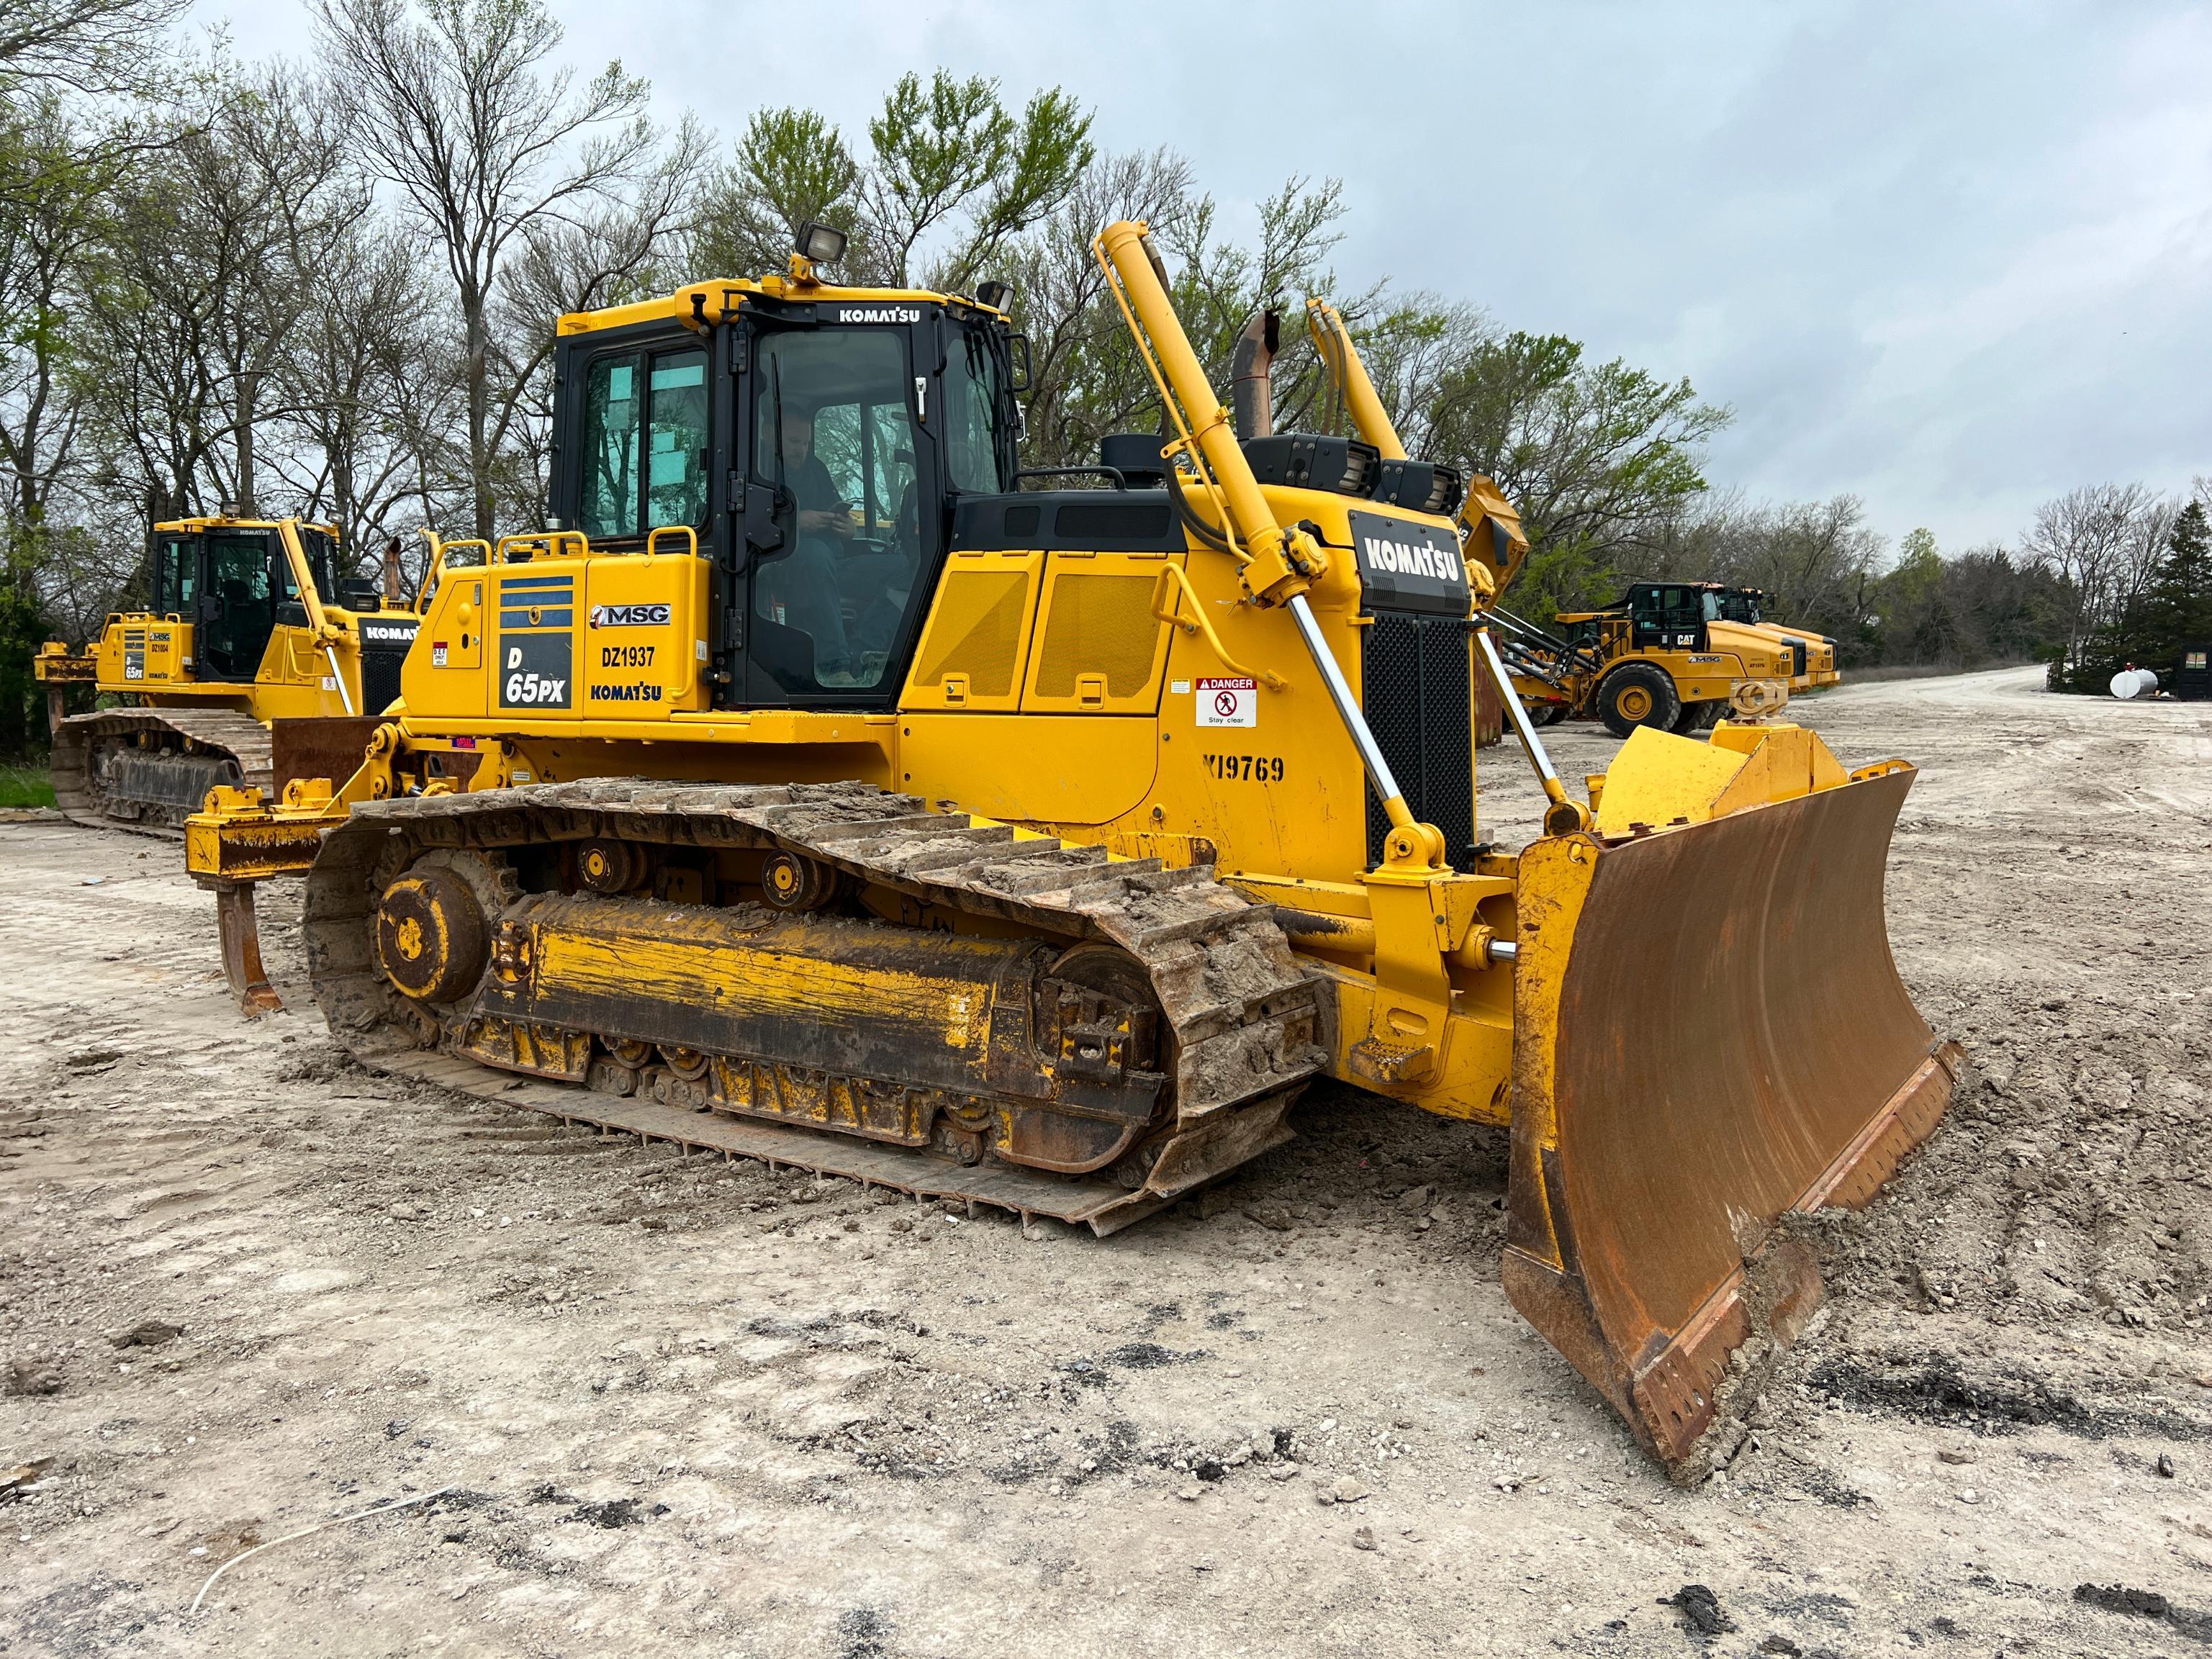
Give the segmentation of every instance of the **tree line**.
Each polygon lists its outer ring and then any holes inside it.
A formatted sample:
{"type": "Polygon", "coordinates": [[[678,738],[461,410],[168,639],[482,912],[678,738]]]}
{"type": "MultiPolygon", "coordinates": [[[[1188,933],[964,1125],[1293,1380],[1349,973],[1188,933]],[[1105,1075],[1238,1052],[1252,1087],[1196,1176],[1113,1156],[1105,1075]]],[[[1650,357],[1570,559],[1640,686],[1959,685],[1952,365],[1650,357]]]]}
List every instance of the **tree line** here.
{"type": "MultiPolygon", "coordinates": [[[[1893,557],[1856,500],[1764,504],[1709,487],[1703,447],[1733,416],[1692,389],[1560,337],[1504,326],[1468,299],[1395,289],[1380,273],[1337,270],[1345,203],[1337,181],[1293,176],[1263,202],[1224,210],[1180,153],[1103,148],[1090,111],[1058,87],[1012,98],[997,82],[944,71],[901,76],[858,131],[804,106],[758,107],[730,135],[656,109],[649,85],[614,62],[591,72],[570,61],[544,0],[309,0],[314,46],[305,61],[252,61],[178,35],[187,0],[10,0],[0,33],[0,752],[18,752],[43,734],[27,661],[49,633],[81,641],[138,591],[151,522],[221,509],[334,522],[356,573],[375,573],[390,545],[419,566],[418,526],[485,536],[539,523],[550,455],[552,326],[560,314],[659,295],[695,278],[781,270],[797,225],[814,219],[850,234],[836,280],[967,291],[987,276],[1010,283],[1032,356],[1024,453],[1037,467],[1091,461],[1108,432],[1156,429],[1160,411],[1088,244],[1115,217],[1151,221],[1194,343],[1218,385],[1250,317],[1325,295],[1343,312],[1412,452],[1492,476],[1520,506],[1536,550],[1509,602],[1530,617],[1606,600],[1636,575],[1717,575],[1766,589],[1778,613],[1837,634],[1850,664],[2079,659],[2126,603],[2142,536],[2175,514],[2132,487],[2052,503],[2017,546],[1942,554],[1919,532],[1893,557]]],[[[1346,429],[1311,343],[1290,326],[1272,373],[1279,427],[1346,429]]]]}

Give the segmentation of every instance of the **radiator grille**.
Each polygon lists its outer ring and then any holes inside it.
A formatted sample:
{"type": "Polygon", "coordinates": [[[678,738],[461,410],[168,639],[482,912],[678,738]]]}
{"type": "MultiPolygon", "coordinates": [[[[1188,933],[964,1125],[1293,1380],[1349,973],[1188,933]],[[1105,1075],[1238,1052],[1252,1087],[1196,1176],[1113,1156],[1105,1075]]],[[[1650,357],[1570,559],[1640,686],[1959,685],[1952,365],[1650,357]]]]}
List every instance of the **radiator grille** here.
{"type": "MultiPolygon", "coordinates": [[[[1417,820],[1435,824],[1444,836],[1448,857],[1459,868],[1469,867],[1475,829],[1471,641],[1464,623],[1456,618],[1377,612],[1364,632],[1362,710],[1417,820]]],[[[1368,853],[1370,864],[1379,864],[1390,825],[1371,789],[1367,790],[1368,853]]]]}
{"type": "Polygon", "coordinates": [[[373,647],[363,648],[361,659],[362,714],[379,714],[401,696],[401,671],[407,654],[407,650],[373,647]]]}
{"type": "Polygon", "coordinates": [[[1078,675],[1103,675],[1109,696],[1129,696],[1142,690],[1149,678],[1162,627],[1151,608],[1157,574],[1061,574],[1054,584],[1036,674],[1036,694],[1053,697],[1074,696],[1078,675]]]}
{"type": "Polygon", "coordinates": [[[916,684],[939,685],[949,673],[968,675],[970,696],[1000,698],[1012,692],[1019,658],[1029,581],[1027,571],[954,572],[945,578],[938,599],[923,659],[915,678],[916,684]]]}

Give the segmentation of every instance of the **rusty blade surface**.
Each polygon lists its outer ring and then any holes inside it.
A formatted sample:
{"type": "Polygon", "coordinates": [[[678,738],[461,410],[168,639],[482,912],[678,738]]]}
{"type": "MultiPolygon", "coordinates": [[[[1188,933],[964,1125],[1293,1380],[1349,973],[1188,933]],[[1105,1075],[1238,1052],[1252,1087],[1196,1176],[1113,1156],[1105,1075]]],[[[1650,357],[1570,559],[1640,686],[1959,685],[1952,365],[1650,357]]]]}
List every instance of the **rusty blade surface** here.
{"type": "Polygon", "coordinates": [[[1732,1388],[1731,1355],[1770,1355],[1791,1341],[1820,1297],[1813,1255],[1776,1228],[1786,1211],[1868,1200],[1942,1115],[1958,1060],[1923,1021],[1896,972],[1885,930],[1883,877],[1890,835],[1912,775],[1900,772],[1615,845],[1583,836],[1540,843],[1523,855],[1521,952],[1507,1285],[1516,1305],[1595,1384],[1680,1478],[1702,1474],[1701,1442],[1732,1388]]]}

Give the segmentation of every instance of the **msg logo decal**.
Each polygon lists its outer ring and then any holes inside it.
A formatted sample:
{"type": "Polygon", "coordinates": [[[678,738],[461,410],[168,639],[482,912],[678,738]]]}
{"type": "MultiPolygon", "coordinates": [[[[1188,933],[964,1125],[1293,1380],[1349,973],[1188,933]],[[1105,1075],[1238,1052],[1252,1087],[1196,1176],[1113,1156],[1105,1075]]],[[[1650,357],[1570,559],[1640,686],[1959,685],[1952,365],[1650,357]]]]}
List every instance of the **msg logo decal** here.
{"type": "Polygon", "coordinates": [[[588,615],[588,625],[593,629],[616,627],[665,627],[671,623],[672,609],[668,604],[605,605],[591,606],[588,615]]]}

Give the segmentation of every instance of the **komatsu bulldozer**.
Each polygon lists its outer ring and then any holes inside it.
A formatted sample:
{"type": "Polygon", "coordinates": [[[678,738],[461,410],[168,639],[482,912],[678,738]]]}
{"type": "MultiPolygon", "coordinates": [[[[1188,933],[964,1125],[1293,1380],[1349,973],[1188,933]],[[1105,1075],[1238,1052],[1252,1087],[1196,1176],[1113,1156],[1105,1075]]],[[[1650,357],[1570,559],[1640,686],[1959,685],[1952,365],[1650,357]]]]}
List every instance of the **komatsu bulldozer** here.
{"type": "Polygon", "coordinates": [[[50,641],[33,659],[34,673],[51,690],[86,682],[129,704],[53,720],[52,772],[58,807],[75,821],[176,835],[216,785],[267,791],[291,775],[326,775],[342,757],[350,763],[399,690],[400,671],[418,623],[410,611],[386,610],[374,583],[332,584],[338,545],[335,530],[295,519],[270,520],[226,516],[161,522],[149,538],[146,609],[109,615],[97,641],[82,653],[50,641]]]}
{"type": "Polygon", "coordinates": [[[973,296],[826,284],[805,252],[782,273],[560,319],[551,526],[445,562],[392,708],[349,777],[292,783],[277,800],[220,787],[187,828],[194,874],[235,895],[225,927],[251,927],[252,881],[305,868],[303,935],[314,994],[335,1036],[363,1061],[584,1123],[1115,1231],[1283,1142],[1291,1102],[1319,1082],[1510,1131],[1509,1295],[1679,1477],[1698,1474],[1735,1398],[1818,1304],[1819,1271],[1787,1218],[1870,1198],[1944,1111],[1960,1059],[1917,1015],[1892,963],[1882,920],[1885,848],[1913,770],[1894,760],[1846,770],[1812,734],[1784,724],[1720,724],[1708,742],[1639,730],[1583,804],[1558,781],[1474,605],[1468,556],[1452,515],[1361,439],[1256,432],[1241,444],[1180,325],[1144,224],[1117,222],[1093,250],[1160,398],[1165,436],[1110,446],[1093,489],[1018,470],[1019,341],[996,284],[973,296]],[[1546,789],[1545,834],[1514,857],[1487,848],[1477,827],[1470,705],[1478,673],[1497,684],[1546,789]]]}

